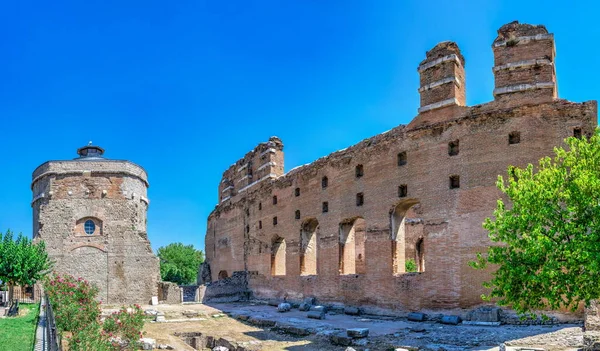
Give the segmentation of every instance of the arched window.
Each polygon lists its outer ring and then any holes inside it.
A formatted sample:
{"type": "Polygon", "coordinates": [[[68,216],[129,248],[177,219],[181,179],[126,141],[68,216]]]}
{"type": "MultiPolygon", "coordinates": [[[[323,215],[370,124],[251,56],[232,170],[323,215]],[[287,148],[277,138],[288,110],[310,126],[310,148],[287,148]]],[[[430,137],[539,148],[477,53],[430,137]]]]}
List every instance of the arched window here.
{"type": "Polygon", "coordinates": [[[220,280],[228,278],[228,274],[226,270],[221,270],[218,274],[218,280],[220,280]]]}
{"type": "Polygon", "coordinates": [[[322,181],[321,184],[323,189],[328,187],[328,178],[329,177],[326,176],[322,177],[322,181]]]}
{"type": "Polygon", "coordinates": [[[85,221],[84,225],[84,229],[85,233],[89,235],[93,235],[94,234],[96,230],[96,226],[93,220],[89,219],[85,221]]]}
{"type": "Polygon", "coordinates": [[[85,217],[77,220],[74,231],[75,235],[83,236],[100,235],[102,234],[102,222],[100,219],[93,217],[85,217]]]}

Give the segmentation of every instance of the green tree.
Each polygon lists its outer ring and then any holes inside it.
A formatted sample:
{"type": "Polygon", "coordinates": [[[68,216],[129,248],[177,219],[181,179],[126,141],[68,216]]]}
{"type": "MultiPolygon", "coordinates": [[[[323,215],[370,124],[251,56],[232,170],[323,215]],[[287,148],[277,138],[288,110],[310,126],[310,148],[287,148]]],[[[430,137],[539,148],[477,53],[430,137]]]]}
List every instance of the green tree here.
{"type": "Polygon", "coordinates": [[[0,280],[9,286],[9,297],[12,297],[12,287],[15,285],[32,285],[45,276],[52,269],[52,263],[46,251],[44,242],[33,243],[32,240],[20,234],[14,240],[12,231],[8,230],[5,234],[0,233],[0,280]]]}
{"type": "Polygon", "coordinates": [[[172,243],[164,247],[160,247],[157,254],[160,259],[160,267],[161,277],[163,281],[170,281],[181,285],[192,284],[196,282],[199,266],[204,260],[204,255],[202,251],[195,249],[193,245],[185,245],[181,243],[172,243]]]}
{"type": "Polygon", "coordinates": [[[564,307],[575,310],[580,302],[589,303],[592,299],[600,298],[600,285],[597,280],[600,275],[600,135],[598,131],[591,137],[579,139],[571,137],[566,140],[567,148],[554,148],[555,158],[546,157],[540,160],[538,170],[530,164],[524,169],[509,167],[507,182],[500,175],[497,185],[509,201],[510,205],[505,205],[504,201],[498,200],[493,219],[487,218],[482,226],[488,230],[491,241],[497,243],[489,248],[486,255],[478,254],[477,260],[470,263],[472,267],[482,269],[491,263],[497,268],[492,279],[483,285],[492,291],[483,299],[498,298],[499,305],[509,305],[518,312],[525,314],[538,309],[564,307]]]}

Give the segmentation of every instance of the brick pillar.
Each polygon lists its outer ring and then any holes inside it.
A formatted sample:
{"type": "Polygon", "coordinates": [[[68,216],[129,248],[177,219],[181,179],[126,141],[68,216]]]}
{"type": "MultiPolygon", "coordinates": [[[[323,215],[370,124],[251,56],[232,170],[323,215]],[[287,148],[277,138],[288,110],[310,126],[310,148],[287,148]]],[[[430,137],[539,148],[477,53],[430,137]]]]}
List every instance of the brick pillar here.
{"type": "Polygon", "coordinates": [[[420,77],[420,107],[418,112],[421,113],[449,106],[466,106],[464,59],[456,43],[448,41],[437,44],[432,50],[426,52],[426,59],[419,65],[418,70],[420,77]]]}
{"type": "Polygon", "coordinates": [[[494,96],[496,100],[505,100],[510,99],[518,102],[523,99],[534,102],[550,101],[558,97],[554,61],[555,55],[554,36],[542,25],[520,24],[517,20],[501,27],[498,31],[498,37],[493,41],[494,65],[493,70],[495,78],[494,96]]]}

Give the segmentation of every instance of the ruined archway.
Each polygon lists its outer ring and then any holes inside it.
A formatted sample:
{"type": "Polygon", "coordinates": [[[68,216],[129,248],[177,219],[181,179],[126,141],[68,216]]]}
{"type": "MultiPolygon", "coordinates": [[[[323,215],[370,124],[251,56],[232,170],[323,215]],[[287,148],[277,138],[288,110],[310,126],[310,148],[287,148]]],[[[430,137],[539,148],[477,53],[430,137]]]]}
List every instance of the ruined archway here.
{"type": "Polygon", "coordinates": [[[285,239],[275,235],[272,240],[271,247],[271,276],[281,276],[286,274],[286,244],[285,239]]]}
{"type": "Polygon", "coordinates": [[[227,271],[225,270],[221,270],[218,274],[218,280],[222,280],[227,278],[229,277],[227,271]]]}
{"type": "Polygon", "coordinates": [[[340,223],[339,234],[339,271],[341,275],[352,274],[363,274],[366,272],[365,259],[366,224],[362,217],[357,217],[351,219],[345,220],[340,223]]]}
{"type": "Polygon", "coordinates": [[[317,254],[318,232],[318,228],[319,224],[317,220],[313,218],[304,221],[301,227],[300,244],[300,269],[301,275],[317,275],[317,254]]]}
{"type": "Polygon", "coordinates": [[[400,274],[406,272],[406,234],[407,230],[406,225],[407,220],[406,216],[408,211],[415,205],[420,202],[416,199],[406,199],[397,203],[390,212],[391,237],[392,257],[392,270],[393,274],[400,274]]]}

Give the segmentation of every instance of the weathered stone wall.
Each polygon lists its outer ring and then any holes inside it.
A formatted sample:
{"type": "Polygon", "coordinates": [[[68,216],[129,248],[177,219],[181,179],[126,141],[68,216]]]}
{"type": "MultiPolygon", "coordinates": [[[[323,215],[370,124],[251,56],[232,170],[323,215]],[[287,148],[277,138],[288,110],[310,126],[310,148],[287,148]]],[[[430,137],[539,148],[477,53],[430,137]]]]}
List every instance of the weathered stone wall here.
{"type": "MultiPolygon", "coordinates": [[[[490,271],[475,271],[467,265],[477,252],[485,251],[490,242],[481,222],[491,215],[501,194],[495,185],[498,175],[505,175],[508,165],[523,167],[549,154],[578,128],[586,135],[592,133],[597,124],[597,105],[595,101],[574,103],[553,98],[554,88],[529,86],[521,91],[499,93],[494,101],[472,107],[450,104],[421,111],[407,127],[402,125],[282,175],[260,181],[249,188],[228,187],[229,197],[223,198],[209,217],[206,238],[206,253],[214,281],[236,271],[250,271],[249,288],[257,298],[287,297],[293,300],[315,295],[322,302],[336,301],[351,305],[369,305],[402,310],[464,308],[481,304],[482,282],[490,277],[490,271]],[[348,266],[348,256],[344,254],[343,226],[358,219],[365,220],[364,252],[360,245],[355,247],[364,257],[356,256],[355,267],[365,266],[359,274],[344,274],[340,262],[348,266]],[[421,257],[419,272],[406,274],[405,264],[408,259],[421,257]],[[285,240],[285,267],[281,267],[282,257],[274,250],[282,245],[285,240]]],[[[552,35],[521,39],[520,44],[498,45],[509,31],[517,37],[525,37],[532,26],[513,24],[509,29],[502,27],[494,45],[504,51],[501,64],[548,56],[548,39],[553,48],[552,35]]],[[[463,77],[456,65],[465,63],[456,45],[445,44],[429,52],[425,63],[434,62],[419,72],[428,76],[421,82],[428,84],[453,74],[463,77]],[[460,60],[436,60],[450,53],[443,50],[451,50],[460,60]],[[425,71],[439,69],[446,70],[437,74],[425,71]]],[[[427,104],[448,96],[447,82],[424,90],[427,104]],[[438,96],[434,89],[446,89],[438,96]]],[[[224,173],[224,180],[232,178],[232,172],[266,147],[262,144],[224,173]]],[[[513,80],[504,76],[499,84],[518,85],[524,81],[516,75],[513,80]]],[[[283,145],[279,141],[277,155],[283,156],[283,145]]]]}
{"type": "Polygon", "coordinates": [[[160,303],[173,304],[179,304],[182,302],[181,293],[182,295],[181,288],[177,284],[170,282],[166,282],[162,281],[158,283],[158,299],[160,303]]]}
{"type": "Polygon", "coordinates": [[[214,282],[200,286],[198,293],[200,302],[208,303],[209,302],[231,302],[245,300],[249,299],[250,293],[248,287],[249,273],[242,271],[231,272],[233,273],[230,277],[224,278],[214,282]]]}
{"type": "Polygon", "coordinates": [[[45,241],[50,257],[56,261],[55,271],[85,278],[100,287],[99,299],[106,303],[149,303],[152,296],[157,295],[157,281],[159,277],[158,260],[152,252],[146,230],[146,217],[148,205],[147,192],[148,183],[146,173],[141,167],[126,161],[76,159],[71,161],[50,161],[37,168],[33,174],[32,190],[34,199],[32,203],[34,218],[34,239],[45,241]],[[94,222],[96,230],[91,236],[84,232],[84,224],[88,219],[94,222]]]}

